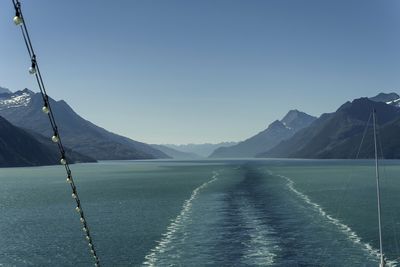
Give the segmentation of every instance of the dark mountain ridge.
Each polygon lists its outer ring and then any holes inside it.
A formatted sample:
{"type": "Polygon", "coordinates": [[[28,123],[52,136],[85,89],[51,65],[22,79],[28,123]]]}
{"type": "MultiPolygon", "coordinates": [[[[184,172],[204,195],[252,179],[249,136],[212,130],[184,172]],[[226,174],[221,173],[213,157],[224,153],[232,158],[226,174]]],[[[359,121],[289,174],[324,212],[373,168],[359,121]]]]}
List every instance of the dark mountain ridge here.
{"type": "MultiPolygon", "coordinates": [[[[2,117],[0,117],[0,167],[15,167],[36,166],[60,164],[60,154],[56,145],[48,139],[34,135],[25,130],[15,126],[2,117]]],[[[95,160],[86,156],[80,154],[67,149],[66,151],[67,159],[70,163],[81,162],[95,162],[95,160]]]]}
{"type": "MultiPolygon", "coordinates": [[[[324,114],[308,127],[301,130],[291,138],[283,141],[276,146],[265,152],[260,154],[259,157],[274,157],[297,158],[355,158],[360,144],[363,132],[371,115],[372,110],[375,109],[377,113],[379,127],[384,126],[389,123],[400,117],[400,110],[398,107],[381,102],[376,102],[366,98],[360,98],[344,104],[335,112],[324,114]]],[[[369,156],[363,152],[364,157],[371,157],[373,154],[369,156]]]]}
{"type": "MultiPolygon", "coordinates": [[[[57,101],[50,98],[49,101],[55,115],[59,127],[59,131],[65,145],[75,151],[88,156],[99,160],[116,159],[144,159],[169,158],[166,154],[144,143],[138,142],[130,139],[110,132],[84,119],[74,112],[70,106],[63,100],[57,101]]],[[[27,89],[11,94],[2,94],[0,97],[0,116],[2,116],[15,125],[21,127],[31,130],[44,136],[52,136],[52,131],[49,125],[47,116],[41,111],[43,103],[41,95],[27,89]]]]}
{"type": "Polygon", "coordinates": [[[227,147],[222,147],[215,150],[210,156],[213,158],[227,158],[254,157],[258,154],[267,150],[278,144],[281,141],[289,138],[301,129],[311,124],[316,118],[298,110],[290,110],[281,121],[277,120],[271,123],[266,129],[251,137],[233,146],[227,147]]]}
{"type": "Polygon", "coordinates": [[[373,97],[370,97],[369,99],[376,102],[384,102],[386,103],[391,102],[400,98],[400,97],[397,93],[391,92],[393,93],[380,93],[377,95],[373,97]]]}

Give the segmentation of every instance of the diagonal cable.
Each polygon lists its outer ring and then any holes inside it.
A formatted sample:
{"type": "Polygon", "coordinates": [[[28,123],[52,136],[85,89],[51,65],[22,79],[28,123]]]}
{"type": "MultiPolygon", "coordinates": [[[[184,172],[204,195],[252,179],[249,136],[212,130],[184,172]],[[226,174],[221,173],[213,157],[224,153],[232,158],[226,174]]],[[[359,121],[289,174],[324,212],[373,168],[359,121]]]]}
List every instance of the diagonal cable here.
{"type": "Polygon", "coordinates": [[[11,0],[15,9],[16,14],[14,18],[14,23],[18,26],[20,26],[24,41],[31,60],[31,66],[29,69],[29,73],[34,75],[36,79],[43,101],[43,106],[42,111],[48,116],[53,132],[52,141],[58,144],[60,155],[60,162],[65,168],[67,175],[67,182],[70,184],[72,195],[76,202],[76,210],[80,217],[80,221],[83,226],[82,230],[84,231],[86,240],[87,240],[89,248],[95,262],[96,267],[100,266],[100,261],[94,245],[87,221],[84,214],[82,206],[72,174],[61,138],[55,118],[54,113],[53,113],[40,70],[36,55],[34,51],[33,47],[26,23],[22,13],[21,4],[19,0],[11,0]]]}

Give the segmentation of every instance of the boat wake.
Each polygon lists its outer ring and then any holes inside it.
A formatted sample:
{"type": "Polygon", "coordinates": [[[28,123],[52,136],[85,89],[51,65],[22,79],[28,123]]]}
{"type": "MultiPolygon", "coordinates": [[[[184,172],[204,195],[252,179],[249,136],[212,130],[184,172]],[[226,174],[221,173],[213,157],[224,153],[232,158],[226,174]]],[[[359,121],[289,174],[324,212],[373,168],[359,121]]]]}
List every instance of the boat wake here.
{"type": "MultiPolygon", "coordinates": [[[[177,239],[175,236],[177,232],[181,232],[185,227],[190,217],[192,210],[193,201],[197,198],[201,191],[203,190],[212,183],[218,179],[219,172],[214,171],[212,176],[210,180],[204,183],[195,189],[193,191],[189,199],[185,200],[180,213],[171,223],[167,228],[167,230],[162,236],[161,240],[157,241],[158,245],[152,249],[149,254],[145,256],[145,260],[143,263],[144,266],[156,266],[159,262],[159,256],[162,254],[168,253],[169,251],[174,249],[174,246],[170,246],[173,240],[177,239]]],[[[179,255],[170,255],[170,257],[179,258],[179,255]]]]}
{"type": "Polygon", "coordinates": [[[241,205],[238,210],[238,214],[241,218],[246,229],[246,233],[249,238],[242,243],[246,248],[242,257],[241,261],[244,265],[251,266],[260,266],[271,265],[275,263],[275,259],[280,250],[278,242],[277,243],[275,231],[271,227],[267,227],[262,219],[263,215],[258,211],[244,198],[239,198],[241,205]]]}
{"type": "MultiPolygon", "coordinates": [[[[295,188],[295,182],[288,177],[278,174],[277,176],[282,178],[286,180],[288,188],[306,203],[310,206],[316,211],[330,223],[334,225],[343,233],[347,236],[350,241],[359,246],[371,256],[379,260],[380,256],[379,249],[373,248],[371,244],[364,242],[361,239],[354,230],[353,230],[347,225],[343,223],[338,219],[328,214],[321,206],[314,202],[305,194],[301,192],[295,188]]],[[[396,261],[389,261],[388,259],[387,264],[389,266],[397,266],[398,262],[396,261]]]]}

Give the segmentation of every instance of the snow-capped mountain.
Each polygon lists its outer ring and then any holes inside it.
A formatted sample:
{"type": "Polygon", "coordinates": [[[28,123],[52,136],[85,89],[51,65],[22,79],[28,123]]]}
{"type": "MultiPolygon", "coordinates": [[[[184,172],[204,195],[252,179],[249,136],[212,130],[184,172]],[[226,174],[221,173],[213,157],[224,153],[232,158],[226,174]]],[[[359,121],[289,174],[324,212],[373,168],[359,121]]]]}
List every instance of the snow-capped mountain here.
{"type": "Polygon", "coordinates": [[[398,138],[400,131],[400,109],[393,105],[389,105],[386,103],[398,99],[398,94],[380,94],[372,99],[364,97],[356,99],[351,102],[348,101],[338,108],[336,112],[323,114],[309,126],[299,131],[290,138],[281,142],[274,147],[258,155],[259,157],[272,158],[308,158],[341,159],[370,158],[374,155],[372,141],[368,141],[360,148],[361,140],[373,140],[373,136],[372,127],[366,127],[370,119],[371,110],[376,110],[378,118],[377,122],[379,129],[379,133],[383,156],[386,159],[400,158],[400,139],[398,138]]]}
{"type": "MultiPolygon", "coordinates": [[[[130,139],[110,132],[86,120],[73,111],[71,107],[63,100],[56,101],[49,97],[50,103],[58,122],[58,128],[63,138],[63,143],[68,147],[77,152],[99,160],[114,159],[143,159],[170,158],[166,154],[144,143],[138,142],[130,139]]],[[[48,119],[42,112],[43,101],[40,93],[35,93],[25,88],[24,90],[13,93],[6,93],[0,94],[0,115],[10,122],[14,125],[37,133],[47,137],[53,135],[48,119]]]]}
{"type": "Polygon", "coordinates": [[[10,92],[10,91],[2,93],[0,92],[0,110],[8,109],[11,108],[15,108],[24,106],[28,106],[31,101],[32,95],[34,95],[34,92],[33,92],[28,89],[23,89],[25,90],[17,91],[14,93],[10,92]]]}
{"type": "Polygon", "coordinates": [[[397,98],[397,99],[390,101],[386,102],[386,104],[394,105],[395,106],[400,107],[400,98],[397,98]]]}
{"type": "Polygon", "coordinates": [[[276,145],[280,142],[293,136],[298,131],[310,125],[316,118],[303,112],[296,110],[290,110],[281,121],[277,120],[270,124],[266,129],[251,137],[233,146],[227,147],[222,147],[215,150],[210,156],[212,158],[233,158],[254,157],[259,154],[266,151],[276,145]]]}
{"type": "Polygon", "coordinates": [[[391,92],[393,93],[380,93],[377,95],[373,97],[370,97],[369,99],[376,102],[383,102],[387,104],[395,106],[400,107],[400,97],[397,93],[391,92]]]}

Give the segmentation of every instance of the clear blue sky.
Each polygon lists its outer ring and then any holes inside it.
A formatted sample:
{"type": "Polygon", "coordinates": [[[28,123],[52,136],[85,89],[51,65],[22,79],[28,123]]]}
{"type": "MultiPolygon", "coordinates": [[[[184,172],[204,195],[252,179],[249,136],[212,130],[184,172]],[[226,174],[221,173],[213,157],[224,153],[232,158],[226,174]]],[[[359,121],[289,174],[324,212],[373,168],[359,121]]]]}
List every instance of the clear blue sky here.
{"type": "MultiPolygon", "coordinates": [[[[296,108],[313,115],[334,111],[345,101],[362,96],[372,96],[381,91],[400,91],[400,0],[294,0],[232,1],[212,0],[190,1],[117,0],[113,1],[93,0],[78,1],[22,0],[24,12],[49,93],[55,100],[64,99],[83,117],[101,126],[134,139],[150,143],[194,143],[242,140],[262,130],[275,119],[279,119],[290,109],[296,108]]],[[[26,73],[30,63],[19,30],[12,23],[13,11],[10,1],[0,1],[0,85],[16,90],[28,87],[38,92],[33,79],[26,73]]]]}

